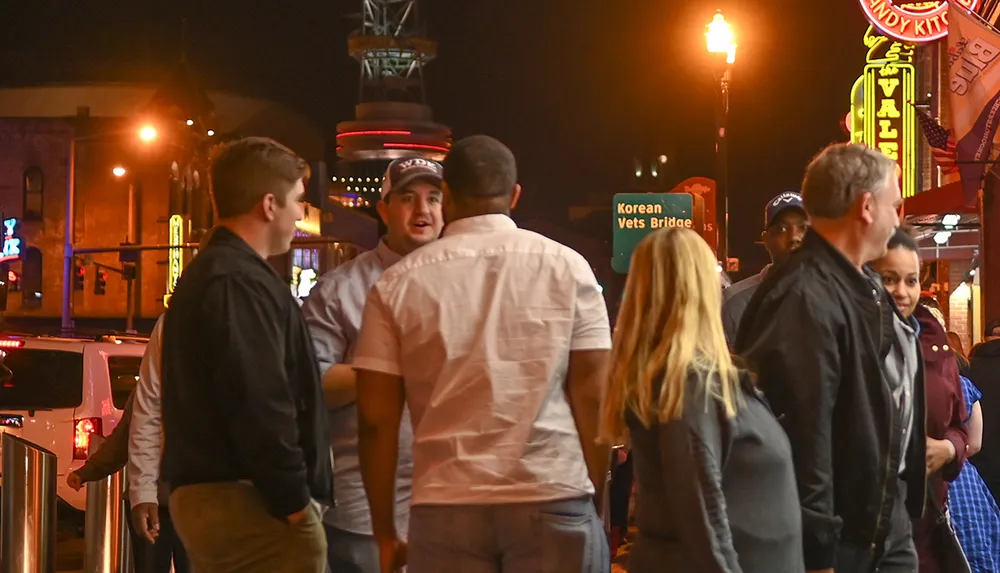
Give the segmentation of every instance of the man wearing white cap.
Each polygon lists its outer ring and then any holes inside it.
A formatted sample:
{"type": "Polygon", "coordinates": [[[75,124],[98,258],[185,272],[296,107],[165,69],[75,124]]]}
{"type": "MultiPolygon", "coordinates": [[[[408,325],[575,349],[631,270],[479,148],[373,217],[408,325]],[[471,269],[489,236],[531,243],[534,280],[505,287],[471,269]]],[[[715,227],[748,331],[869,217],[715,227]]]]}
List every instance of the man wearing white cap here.
{"type": "MultiPolygon", "coordinates": [[[[435,162],[420,157],[394,160],[385,173],[378,211],[388,230],[376,248],[326,273],[312,290],[302,307],[313,339],[323,381],[331,427],[331,443],[334,460],[334,483],[337,505],[329,510],[324,519],[328,541],[330,570],[339,573],[379,573],[379,553],[372,534],[370,513],[359,466],[356,397],[356,376],[351,364],[364,308],[370,289],[386,269],[414,250],[437,239],[442,229],[442,166],[435,162]]],[[[408,418],[400,426],[400,455],[397,468],[396,519],[398,530],[405,532],[408,524],[412,469],[411,445],[412,430],[408,418]]]]}

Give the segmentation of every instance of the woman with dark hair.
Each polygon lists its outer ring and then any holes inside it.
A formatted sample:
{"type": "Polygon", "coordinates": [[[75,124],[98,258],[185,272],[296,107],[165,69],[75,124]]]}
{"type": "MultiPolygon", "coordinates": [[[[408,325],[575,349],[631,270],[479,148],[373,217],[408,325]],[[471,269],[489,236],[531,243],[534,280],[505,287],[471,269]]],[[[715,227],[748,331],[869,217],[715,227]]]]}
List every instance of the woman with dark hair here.
{"type": "Polygon", "coordinates": [[[971,369],[969,361],[964,351],[964,345],[960,336],[955,331],[947,331],[947,338],[950,348],[958,361],[960,374],[962,377],[969,378],[971,373],[970,370],[971,369]]]}
{"type": "Polygon", "coordinates": [[[966,412],[956,359],[950,350],[943,321],[938,310],[921,303],[920,266],[916,241],[903,230],[898,230],[889,242],[887,254],[873,263],[899,310],[912,329],[909,336],[916,334],[923,359],[923,367],[913,374],[924,377],[926,409],[928,497],[924,518],[913,520],[913,535],[920,561],[919,572],[924,573],[952,573],[947,566],[953,556],[939,540],[953,537],[947,522],[947,501],[948,483],[957,478],[965,461],[968,438],[965,424],[966,412]]]}

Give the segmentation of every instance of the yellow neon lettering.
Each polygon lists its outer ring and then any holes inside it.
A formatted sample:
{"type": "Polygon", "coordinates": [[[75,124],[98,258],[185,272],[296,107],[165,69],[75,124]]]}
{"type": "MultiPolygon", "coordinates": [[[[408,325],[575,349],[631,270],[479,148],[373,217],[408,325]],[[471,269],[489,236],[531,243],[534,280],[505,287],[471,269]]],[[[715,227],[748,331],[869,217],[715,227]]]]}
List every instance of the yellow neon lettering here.
{"type": "Polygon", "coordinates": [[[879,119],[888,118],[893,118],[893,119],[901,117],[901,113],[897,109],[895,100],[889,99],[883,99],[881,102],[880,108],[876,115],[879,119]]]}
{"type": "Polygon", "coordinates": [[[878,147],[881,152],[893,160],[898,161],[899,157],[898,150],[898,142],[886,141],[888,142],[879,142],[878,147]]]}
{"type": "Polygon", "coordinates": [[[914,35],[918,36],[927,35],[927,31],[925,28],[926,21],[922,20],[918,20],[914,22],[914,35]]]}
{"type": "Polygon", "coordinates": [[[895,140],[898,136],[898,130],[891,127],[893,121],[888,119],[884,119],[879,121],[880,131],[878,135],[879,138],[889,140],[895,140]]]}
{"type": "Polygon", "coordinates": [[[892,97],[893,94],[901,81],[897,78],[882,78],[877,81],[882,90],[885,97],[892,97]]]}
{"type": "Polygon", "coordinates": [[[929,19],[929,21],[934,25],[935,29],[935,32],[939,32],[943,29],[942,28],[940,20],[938,16],[934,16],[929,19]]]}
{"type": "MultiPolygon", "coordinates": [[[[173,292],[180,277],[182,269],[182,249],[178,248],[171,248],[168,252],[167,281],[166,291],[164,299],[164,305],[168,306],[170,296],[173,292]]],[[[168,242],[171,247],[183,245],[183,217],[180,215],[172,215],[168,222],[168,242]]]]}
{"type": "Polygon", "coordinates": [[[889,6],[887,6],[884,0],[880,0],[879,2],[872,4],[872,8],[876,15],[879,20],[883,20],[889,12],[891,14],[891,10],[889,6]]]}

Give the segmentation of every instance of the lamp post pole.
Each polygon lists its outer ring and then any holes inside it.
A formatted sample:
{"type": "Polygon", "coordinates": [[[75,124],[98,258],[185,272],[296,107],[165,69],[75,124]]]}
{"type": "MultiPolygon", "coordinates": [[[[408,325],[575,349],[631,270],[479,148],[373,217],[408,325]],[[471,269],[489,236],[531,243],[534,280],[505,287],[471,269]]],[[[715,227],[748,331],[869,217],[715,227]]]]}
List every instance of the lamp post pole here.
{"type": "Polygon", "coordinates": [[[716,207],[717,213],[721,213],[721,219],[717,214],[718,232],[718,256],[724,271],[729,272],[729,254],[728,167],[728,132],[730,85],[730,69],[735,62],[736,44],[732,26],[726,22],[719,10],[706,27],[707,50],[714,59],[713,63],[720,89],[720,96],[716,108],[716,176],[717,190],[716,207]]]}
{"type": "Polygon", "coordinates": [[[72,313],[73,291],[75,211],[75,171],[76,139],[74,135],[70,140],[68,152],[66,180],[66,203],[64,241],[64,260],[61,323],[62,334],[69,334],[73,329],[72,313]]]}
{"type": "Polygon", "coordinates": [[[728,272],[729,251],[729,221],[728,198],[729,191],[728,178],[728,146],[727,133],[729,114],[729,72],[727,68],[720,76],[719,82],[721,94],[716,115],[716,149],[717,163],[716,172],[718,197],[717,202],[717,209],[722,215],[719,233],[719,256],[723,264],[724,270],[728,272]]]}

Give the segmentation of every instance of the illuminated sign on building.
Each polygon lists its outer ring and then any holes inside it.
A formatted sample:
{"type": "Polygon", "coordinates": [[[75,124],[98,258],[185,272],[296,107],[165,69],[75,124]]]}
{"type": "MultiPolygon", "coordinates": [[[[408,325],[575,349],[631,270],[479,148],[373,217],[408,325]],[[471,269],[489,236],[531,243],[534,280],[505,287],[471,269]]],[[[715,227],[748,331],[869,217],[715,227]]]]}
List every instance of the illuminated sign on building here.
{"type": "MultiPolygon", "coordinates": [[[[948,32],[948,21],[949,1],[939,0],[904,4],[896,0],[860,0],[861,6],[870,22],[888,36],[906,43],[926,43],[945,37],[948,32]]],[[[982,0],[950,0],[950,2],[970,11],[977,11],[982,0]]]]}
{"type": "Polygon", "coordinates": [[[16,232],[20,222],[18,219],[14,218],[3,219],[4,234],[3,239],[3,248],[0,254],[0,262],[12,261],[21,259],[22,251],[21,239],[16,236],[16,232]]]}
{"type": "Polygon", "coordinates": [[[912,63],[914,47],[874,33],[870,26],[864,37],[864,43],[869,49],[863,74],[854,85],[851,92],[851,108],[848,125],[852,142],[865,144],[881,151],[899,164],[902,176],[901,189],[904,198],[916,194],[917,168],[917,140],[916,111],[912,104],[915,98],[915,70],[912,63]]]}
{"type": "Polygon", "coordinates": [[[692,229],[694,225],[693,204],[693,196],[688,194],[640,193],[615,194],[613,202],[613,250],[612,267],[617,273],[627,274],[633,251],[642,239],[651,232],[660,229],[678,227],[692,229]]]}
{"type": "MultiPolygon", "coordinates": [[[[183,265],[182,248],[172,248],[168,250],[167,273],[167,281],[166,292],[164,298],[164,307],[169,306],[169,299],[174,291],[182,271],[183,265]]],[[[170,218],[168,224],[169,231],[168,244],[171,247],[183,245],[184,229],[184,220],[182,216],[174,214],[170,218]]]]}
{"type": "Polygon", "coordinates": [[[869,64],[865,69],[865,104],[864,139],[871,146],[881,151],[899,164],[902,171],[902,194],[904,198],[913,196],[916,191],[916,123],[915,110],[912,105],[915,95],[914,69],[913,64],[888,63],[884,64],[869,64]]]}

